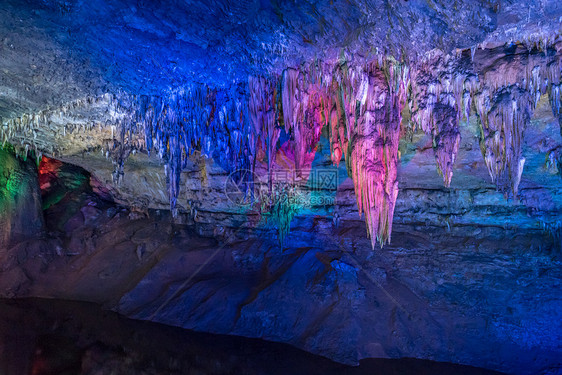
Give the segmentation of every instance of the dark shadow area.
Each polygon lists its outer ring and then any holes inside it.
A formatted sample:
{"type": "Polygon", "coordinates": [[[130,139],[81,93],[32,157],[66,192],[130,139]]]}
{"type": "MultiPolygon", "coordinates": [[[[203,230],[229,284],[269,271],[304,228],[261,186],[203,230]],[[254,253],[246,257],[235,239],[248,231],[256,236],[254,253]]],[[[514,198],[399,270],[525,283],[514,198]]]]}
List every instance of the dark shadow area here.
{"type": "Polygon", "coordinates": [[[500,374],[495,372],[472,367],[414,359],[370,359],[362,361],[360,366],[355,367],[339,364],[322,357],[313,355],[284,344],[273,343],[257,339],[199,333],[154,323],[135,321],[102,309],[92,303],[37,299],[0,300],[0,374],[8,375],[134,374],[265,374],[269,375],[282,374],[439,374],[500,374]]]}

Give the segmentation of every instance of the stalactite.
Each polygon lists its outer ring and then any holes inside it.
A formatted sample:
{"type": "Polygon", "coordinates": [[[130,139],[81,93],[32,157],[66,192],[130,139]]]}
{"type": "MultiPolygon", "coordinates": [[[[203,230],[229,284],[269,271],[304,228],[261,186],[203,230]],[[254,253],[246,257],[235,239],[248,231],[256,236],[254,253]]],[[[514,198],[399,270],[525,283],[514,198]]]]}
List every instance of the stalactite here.
{"type": "MultiPolygon", "coordinates": [[[[463,118],[469,119],[472,102],[476,105],[481,128],[481,148],[490,174],[500,190],[516,195],[524,163],[521,150],[522,133],[541,95],[548,93],[553,112],[562,122],[560,86],[561,59],[544,45],[538,54],[535,48],[527,52],[521,45],[510,49],[509,57],[488,61],[485,50],[461,51],[455,57],[433,51],[425,60],[413,65],[411,73],[404,65],[382,57],[371,63],[353,61],[351,57],[330,63],[316,62],[285,70],[281,76],[250,77],[247,84],[232,84],[229,89],[212,89],[206,85],[194,84],[157,96],[135,96],[124,93],[84,98],[61,106],[3,121],[0,125],[0,145],[13,144],[17,153],[26,154],[28,150],[60,155],[66,152],[64,141],[72,138],[73,134],[100,128],[102,152],[114,165],[113,177],[116,184],[123,178],[125,162],[136,151],[155,152],[164,162],[172,212],[177,212],[181,173],[190,155],[195,152],[213,160],[228,172],[267,166],[269,177],[269,198],[272,194],[272,172],[277,168],[293,167],[299,182],[306,179],[323,126],[328,128],[332,161],[336,166],[345,157],[348,174],[353,178],[360,214],[364,213],[372,243],[384,243],[390,239],[393,212],[397,194],[397,152],[401,111],[408,95],[412,123],[432,137],[436,161],[445,185],[450,185],[460,141],[459,125],[463,118]],[[477,67],[482,58],[487,66],[477,67]],[[96,108],[96,115],[92,117],[90,108],[96,108]]],[[[278,216],[280,240],[284,240],[297,206],[281,207],[271,200],[268,210],[278,216]]],[[[252,193],[252,181],[244,180],[248,195],[252,193]]],[[[251,173],[240,173],[240,178],[252,177],[251,173]]]]}
{"type": "Polygon", "coordinates": [[[253,135],[253,127],[250,121],[247,87],[235,86],[230,91],[218,91],[216,95],[216,112],[213,117],[211,123],[211,131],[203,135],[203,137],[209,137],[211,142],[206,145],[207,148],[211,147],[214,151],[212,152],[213,158],[220,161],[221,166],[227,171],[231,171],[243,169],[251,169],[251,163],[254,157],[255,139],[253,135]]]}
{"type": "Polygon", "coordinates": [[[249,119],[247,97],[245,87],[235,86],[230,90],[211,90],[199,84],[173,93],[164,98],[154,97],[150,98],[142,97],[136,102],[137,111],[134,123],[143,125],[130,131],[142,133],[148,152],[153,146],[166,164],[166,172],[171,208],[174,214],[180,189],[180,177],[189,157],[196,151],[209,158],[213,158],[220,165],[229,172],[251,168],[251,164],[254,156],[254,138],[249,119]]]}
{"type": "Polygon", "coordinates": [[[453,171],[453,166],[457,155],[460,142],[459,122],[463,117],[468,121],[470,113],[471,94],[477,86],[473,75],[468,72],[464,64],[468,57],[462,55],[456,58],[434,54],[419,66],[412,78],[413,93],[410,99],[410,107],[412,111],[412,122],[432,137],[434,150],[438,171],[442,175],[445,187],[450,187],[453,171]]]}
{"type": "Polygon", "coordinates": [[[329,122],[330,136],[331,158],[334,165],[338,166],[342,158],[348,149],[348,145],[347,130],[340,89],[339,85],[336,80],[332,80],[332,84],[329,93],[329,97],[332,98],[327,104],[325,112],[329,122]]]}
{"type": "Polygon", "coordinates": [[[403,81],[405,77],[394,77],[387,69],[387,74],[374,62],[364,69],[346,69],[339,71],[339,103],[336,107],[339,113],[335,116],[331,112],[332,142],[334,149],[345,150],[347,168],[353,180],[359,213],[364,214],[373,249],[377,241],[381,246],[390,240],[394,208],[398,193],[397,169],[398,165],[398,148],[401,120],[400,116],[405,97],[403,81]]]}
{"type": "Polygon", "coordinates": [[[288,69],[284,71],[282,81],[282,99],[283,117],[286,132],[291,133],[291,148],[293,153],[296,176],[301,177],[304,169],[308,168],[314,156],[314,149],[319,140],[321,131],[323,124],[322,116],[323,96],[323,91],[319,85],[315,85],[307,79],[307,75],[302,71],[294,69],[288,69]]]}
{"type": "Polygon", "coordinates": [[[509,87],[501,90],[491,98],[487,92],[480,93],[476,101],[481,133],[480,138],[480,146],[490,175],[500,191],[516,197],[525,161],[522,155],[522,140],[524,129],[528,125],[534,109],[534,100],[528,91],[515,87],[509,87]]]}
{"type": "Polygon", "coordinates": [[[549,95],[549,100],[552,110],[554,118],[557,118],[560,126],[560,133],[562,136],[562,98],[561,94],[562,84],[552,84],[550,89],[548,93],[549,95]]]}
{"type": "Polygon", "coordinates": [[[434,123],[433,130],[433,148],[434,150],[439,172],[442,176],[446,187],[450,186],[451,181],[453,174],[453,167],[458,151],[460,140],[457,111],[451,106],[439,104],[434,107],[433,114],[434,123]]]}
{"type": "Polygon", "coordinates": [[[262,199],[262,210],[271,215],[278,227],[280,244],[289,232],[291,220],[301,207],[292,201],[300,186],[306,184],[309,175],[322,128],[326,121],[324,115],[324,107],[326,99],[326,92],[322,83],[325,77],[319,66],[315,64],[294,69],[288,69],[284,71],[278,86],[274,83],[268,84],[266,80],[251,78],[250,83],[250,107],[255,129],[260,139],[265,137],[267,145],[269,180],[269,190],[262,199]],[[276,126],[277,122],[283,123],[288,140],[277,150],[277,143],[282,131],[276,126]],[[279,87],[280,97],[278,96],[275,87],[279,87]],[[276,159],[278,165],[273,165],[276,159]],[[273,174],[274,168],[278,173],[273,174]]]}
{"type": "Polygon", "coordinates": [[[249,90],[250,94],[249,101],[249,112],[253,127],[253,131],[250,135],[255,139],[249,144],[254,144],[256,149],[253,155],[258,155],[259,149],[264,151],[267,157],[268,179],[269,187],[271,193],[271,174],[275,156],[277,149],[277,143],[280,135],[281,129],[276,126],[276,95],[275,84],[262,77],[250,77],[249,82],[249,90]]]}

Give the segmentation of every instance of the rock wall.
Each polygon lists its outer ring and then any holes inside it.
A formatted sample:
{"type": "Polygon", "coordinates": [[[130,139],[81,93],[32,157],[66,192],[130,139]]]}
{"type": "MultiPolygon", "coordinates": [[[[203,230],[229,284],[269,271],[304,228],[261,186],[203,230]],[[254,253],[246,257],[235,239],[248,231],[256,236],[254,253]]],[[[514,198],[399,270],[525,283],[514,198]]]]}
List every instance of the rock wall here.
{"type": "Polygon", "coordinates": [[[42,231],[44,225],[42,212],[40,191],[37,176],[37,170],[34,159],[30,158],[25,161],[15,157],[10,151],[0,149],[0,248],[5,248],[11,243],[23,240],[27,237],[42,231]]]}

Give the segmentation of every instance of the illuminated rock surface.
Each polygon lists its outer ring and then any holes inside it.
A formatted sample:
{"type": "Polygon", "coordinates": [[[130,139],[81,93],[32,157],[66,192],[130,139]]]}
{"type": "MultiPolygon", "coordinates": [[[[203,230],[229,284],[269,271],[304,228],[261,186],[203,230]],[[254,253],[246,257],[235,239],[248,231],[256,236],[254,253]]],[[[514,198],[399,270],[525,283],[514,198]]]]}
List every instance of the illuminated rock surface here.
{"type": "Polygon", "coordinates": [[[36,296],[97,302],[128,316],[203,331],[253,337],[282,342],[350,365],[369,357],[411,357],[472,365],[512,373],[559,373],[562,354],[561,304],[562,120],[562,4],[558,1],[394,1],[302,1],[297,4],[278,1],[162,1],[157,6],[144,1],[34,2],[8,0],[0,11],[0,293],[7,298],[36,296]]]}

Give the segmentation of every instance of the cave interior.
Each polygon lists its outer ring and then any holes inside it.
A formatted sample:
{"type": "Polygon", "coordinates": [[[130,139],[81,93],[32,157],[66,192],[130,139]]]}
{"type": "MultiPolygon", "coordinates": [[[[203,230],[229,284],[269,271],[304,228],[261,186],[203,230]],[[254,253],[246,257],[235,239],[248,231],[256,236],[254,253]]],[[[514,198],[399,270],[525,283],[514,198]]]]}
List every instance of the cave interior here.
{"type": "Polygon", "coordinates": [[[562,374],[562,3],[558,0],[312,0],[290,1],[268,0],[2,0],[0,10],[0,375],[147,374],[562,374]]]}

